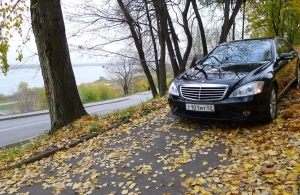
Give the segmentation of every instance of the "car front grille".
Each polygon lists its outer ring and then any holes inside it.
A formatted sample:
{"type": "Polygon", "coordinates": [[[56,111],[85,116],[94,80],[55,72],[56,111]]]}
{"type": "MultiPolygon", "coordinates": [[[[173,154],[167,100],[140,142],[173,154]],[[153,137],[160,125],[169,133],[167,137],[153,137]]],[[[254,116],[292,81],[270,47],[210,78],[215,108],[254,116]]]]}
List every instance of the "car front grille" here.
{"type": "Polygon", "coordinates": [[[228,85],[212,84],[183,84],[185,85],[181,85],[180,88],[181,96],[186,99],[198,101],[214,101],[221,100],[225,95],[228,89],[228,85]]]}

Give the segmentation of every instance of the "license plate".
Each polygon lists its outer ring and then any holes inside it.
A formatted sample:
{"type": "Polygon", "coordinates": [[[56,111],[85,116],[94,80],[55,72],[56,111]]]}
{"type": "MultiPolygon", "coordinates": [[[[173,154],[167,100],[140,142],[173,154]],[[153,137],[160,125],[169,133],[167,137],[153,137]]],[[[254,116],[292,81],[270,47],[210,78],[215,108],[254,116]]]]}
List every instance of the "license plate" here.
{"type": "Polygon", "coordinates": [[[208,105],[192,104],[186,104],[186,110],[196,111],[201,112],[215,112],[215,110],[214,105],[208,105]]]}

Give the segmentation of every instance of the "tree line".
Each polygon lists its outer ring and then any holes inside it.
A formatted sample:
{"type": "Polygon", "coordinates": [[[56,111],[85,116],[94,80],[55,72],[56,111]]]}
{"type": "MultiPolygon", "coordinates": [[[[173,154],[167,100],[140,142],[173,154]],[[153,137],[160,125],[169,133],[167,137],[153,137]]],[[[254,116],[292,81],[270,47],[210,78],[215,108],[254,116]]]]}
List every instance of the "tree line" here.
{"type": "MultiPolygon", "coordinates": [[[[68,3],[70,9],[65,14],[64,20],[60,0],[45,1],[41,0],[30,0],[31,23],[36,43],[50,112],[51,124],[51,132],[55,132],[59,128],[87,114],[81,103],[76,85],[70,57],[65,28],[65,20],[76,25],[73,32],[79,37],[89,35],[90,40],[85,43],[71,46],[71,50],[79,50],[92,56],[118,54],[135,60],[141,66],[149,84],[153,96],[166,94],[167,90],[166,73],[166,62],[171,64],[174,77],[183,72],[190,64],[194,55],[193,48],[196,44],[200,52],[205,56],[209,52],[208,43],[213,41],[219,44],[228,40],[234,40],[242,29],[237,29],[238,24],[242,24],[244,34],[244,24],[247,23],[246,31],[251,37],[268,36],[281,36],[287,38],[293,45],[300,42],[299,34],[300,10],[297,0],[198,0],[178,0],[174,1],[168,0],[140,0],[94,1],[86,0],[76,1],[76,4],[68,3]],[[121,43],[125,44],[127,48],[134,48],[134,52],[126,53],[112,51],[107,49],[107,45],[112,44],[116,46],[121,43]],[[211,19],[210,23],[215,23],[214,28],[208,28],[207,21],[203,21],[203,14],[208,15],[211,19]],[[156,87],[151,71],[155,72],[158,82],[156,87]],[[106,40],[101,43],[96,43],[97,39],[106,40]]],[[[1,39],[0,51],[2,55],[1,67],[3,72],[8,72],[8,66],[5,62],[8,44],[5,39],[1,39]]],[[[26,6],[22,6],[23,1],[15,1],[15,7],[11,6],[3,13],[17,13],[26,6]]],[[[10,19],[1,23],[1,34],[5,30],[10,33],[10,28],[3,28],[10,19]]],[[[7,1],[6,8],[14,1],[7,1]]]]}

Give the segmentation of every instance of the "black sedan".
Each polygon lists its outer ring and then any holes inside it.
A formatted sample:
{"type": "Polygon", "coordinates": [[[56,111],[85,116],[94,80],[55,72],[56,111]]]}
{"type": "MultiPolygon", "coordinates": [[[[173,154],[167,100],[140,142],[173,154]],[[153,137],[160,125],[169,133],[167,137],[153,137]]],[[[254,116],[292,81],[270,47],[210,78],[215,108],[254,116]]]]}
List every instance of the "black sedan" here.
{"type": "Polygon", "coordinates": [[[181,116],[194,117],[202,119],[217,120],[247,121],[257,120],[272,121],[277,116],[277,100],[293,85],[300,83],[300,61],[297,53],[290,44],[280,37],[269,38],[248,39],[223,43],[218,46],[203,59],[198,61],[196,66],[187,70],[174,79],[169,89],[168,100],[172,114],[181,116]]]}

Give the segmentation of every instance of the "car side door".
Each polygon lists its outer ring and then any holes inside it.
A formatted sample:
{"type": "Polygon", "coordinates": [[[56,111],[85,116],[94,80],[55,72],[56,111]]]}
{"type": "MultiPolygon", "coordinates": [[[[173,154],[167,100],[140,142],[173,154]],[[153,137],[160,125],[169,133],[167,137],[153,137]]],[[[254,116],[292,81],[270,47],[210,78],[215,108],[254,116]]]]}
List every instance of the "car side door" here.
{"type": "Polygon", "coordinates": [[[275,64],[275,68],[277,73],[276,78],[277,76],[278,86],[278,93],[279,95],[291,84],[295,77],[297,61],[296,54],[297,54],[291,46],[283,39],[275,39],[276,50],[277,54],[277,64],[275,64]],[[282,58],[284,54],[291,54],[291,56],[283,58],[282,58]]]}

